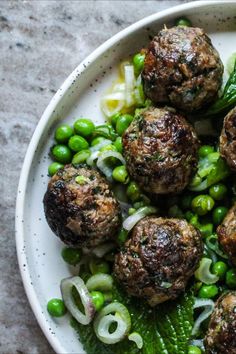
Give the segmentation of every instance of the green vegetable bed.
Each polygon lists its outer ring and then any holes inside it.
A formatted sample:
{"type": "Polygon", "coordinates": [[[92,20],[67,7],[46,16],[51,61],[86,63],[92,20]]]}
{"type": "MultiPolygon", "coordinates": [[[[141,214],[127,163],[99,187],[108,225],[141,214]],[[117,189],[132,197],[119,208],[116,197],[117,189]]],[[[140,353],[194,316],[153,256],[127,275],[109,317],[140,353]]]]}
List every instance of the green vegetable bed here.
{"type": "Polygon", "coordinates": [[[113,292],[113,298],[127,306],[130,313],[132,321],[132,331],[139,332],[142,336],[144,343],[143,347],[140,351],[135,344],[127,339],[117,344],[111,345],[104,344],[97,339],[92,325],[86,326],[80,325],[73,318],[72,325],[80,335],[80,340],[88,354],[134,354],[138,353],[149,354],[186,354],[193,324],[193,307],[194,299],[192,291],[188,290],[183,296],[179,297],[177,301],[162,304],[153,309],[137,299],[128,298],[126,294],[119,288],[115,286],[113,292]]]}

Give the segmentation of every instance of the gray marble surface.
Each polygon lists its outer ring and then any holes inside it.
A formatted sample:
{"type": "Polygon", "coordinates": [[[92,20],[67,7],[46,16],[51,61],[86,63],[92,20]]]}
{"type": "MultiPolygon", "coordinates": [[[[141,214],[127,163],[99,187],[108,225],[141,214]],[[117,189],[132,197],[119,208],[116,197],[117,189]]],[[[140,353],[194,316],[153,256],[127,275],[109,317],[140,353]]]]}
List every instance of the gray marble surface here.
{"type": "Polygon", "coordinates": [[[91,1],[56,1],[52,0],[44,1],[37,0],[23,1],[0,0],[0,47],[1,51],[0,70],[0,157],[1,164],[0,173],[0,234],[0,353],[7,354],[49,354],[53,352],[43,335],[29,306],[22,284],[17,263],[14,234],[14,215],[16,191],[21,167],[26,149],[35,128],[45,108],[60,85],[79,62],[100,44],[123,28],[148,15],[161,10],[185,2],[183,1],[91,1]]]}

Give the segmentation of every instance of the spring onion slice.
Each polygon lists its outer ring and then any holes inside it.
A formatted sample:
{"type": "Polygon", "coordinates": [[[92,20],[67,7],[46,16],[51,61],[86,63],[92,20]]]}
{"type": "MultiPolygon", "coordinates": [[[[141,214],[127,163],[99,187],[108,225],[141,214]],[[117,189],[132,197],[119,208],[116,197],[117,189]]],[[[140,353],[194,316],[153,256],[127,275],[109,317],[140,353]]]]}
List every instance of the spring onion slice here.
{"type": "Polygon", "coordinates": [[[234,67],[236,59],[236,53],[232,53],[228,59],[226,65],[226,69],[227,67],[228,74],[230,74],[234,71],[234,67]]]}
{"type": "Polygon", "coordinates": [[[126,307],[122,304],[118,302],[113,302],[106,306],[99,312],[95,318],[94,323],[94,330],[96,335],[103,343],[110,344],[114,344],[124,339],[127,335],[131,327],[131,320],[130,315],[126,307]],[[112,332],[109,331],[111,323],[117,323],[116,329],[112,332]]]}
{"type": "Polygon", "coordinates": [[[137,105],[143,105],[144,103],[144,95],[142,83],[141,75],[139,75],[136,81],[135,85],[134,94],[135,100],[137,105]]]}
{"type": "Polygon", "coordinates": [[[108,117],[110,117],[115,114],[119,112],[124,108],[125,104],[125,93],[123,92],[114,92],[103,96],[103,97],[101,101],[101,108],[104,114],[108,117]]]}
{"type": "Polygon", "coordinates": [[[193,327],[192,332],[192,334],[193,336],[197,334],[199,330],[201,323],[209,317],[213,311],[214,307],[214,303],[212,300],[208,299],[200,299],[196,298],[193,307],[195,309],[203,307],[205,307],[204,311],[202,312],[196,320],[193,327]]]}
{"type": "Polygon", "coordinates": [[[134,95],[135,81],[134,69],[133,65],[125,65],[124,67],[125,85],[126,90],[125,91],[126,106],[129,107],[131,107],[135,103],[134,99],[134,95]]]}
{"type": "Polygon", "coordinates": [[[204,350],[204,346],[203,339],[194,339],[196,340],[191,340],[190,342],[190,346],[191,345],[201,348],[200,349],[204,350]]]}
{"type": "Polygon", "coordinates": [[[200,281],[207,285],[216,283],[219,279],[219,278],[217,275],[213,274],[210,272],[210,268],[212,263],[212,260],[208,258],[203,257],[200,262],[200,264],[198,268],[195,272],[195,277],[200,281]]]}
{"type": "Polygon", "coordinates": [[[108,243],[105,243],[96,247],[92,250],[93,254],[99,258],[101,258],[105,255],[112,250],[116,248],[116,245],[115,244],[110,242],[111,243],[106,242],[108,243]]]}
{"type": "Polygon", "coordinates": [[[228,259],[227,255],[225,255],[223,251],[219,248],[218,237],[216,234],[212,234],[206,238],[206,243],[207,247],[216,253],[216,254],[225,259],[228,259]]]}
{"type": "Polygon", "coordinates": [[[113,157],[117,159],[124,165],[125,165],[125,161],[123,157],[119,152],[115,151],[105,151],[101,153],[100,154],[97,161],[97,166],[101,171],[107,178],[111,183],[112,179],[112,175],[113,169],[110,167],[106,165],[106,161],[104,161],[108,158],[113,157]]]}
{"type": "Polygon", "coordinates": [[[92,166],[96,165],[95,164],[94,160],[95,161],[97,159],[98,159],[100,152],[98,151],[94,151],[94,153],[93,151],[89,157],[88,157],[86,161],[87,165],[92,166]]]}
{"type": "Polygon", "coordinates": [[[135,332],[131,333],[128,337],[129,340],[135,342],[135,345],[136,343],[138,349],[141,349],[143,346],[143,341],[142,337],[139,333],[135,332]]]}
{"type": "Polygon", "coordinates": [[[95,145],[91,147],[90,147],[89,151],[90,149],[91,153],[98,151],[102,148],[108,145],[112,144],[112,141],[108,139],[104,139],[102,142],[95,145]]]}
{"type": "Polygon", "coordinates": [[[95,313],[95,308],[88,290],[83,281],[78,275],[73,277],[67,278],[62,280],[60,285],[61,289],[62,297],[66,306],[68,310],[75,319],[80,323],[84,325],[88,325],[92,320],[95,313]],[[75,287],[80,297],[82,303],[84,307],[84,313],[82,313],[76,305],[74,299],[72,295],[72,288],[75,287]]]}
{"type": "Polygon", "coordinates": [[[146,216],[157,212],[157,209],[154,207],[148,206],[146,206],[139,209],[132,215],[125,219],[123,223],[123,228],[128,231],[129,231],[134,227],[136,223],[146,216]]]}
{"type": "Polygon", "coordinates": [[[98,273],[90,277],[87,281],[86,286],[89,291],[97,290],[102,291],[108,291],[112,290],[113,284],[113,279],[111,275],[106,274],[102,273],[98,273]]]}

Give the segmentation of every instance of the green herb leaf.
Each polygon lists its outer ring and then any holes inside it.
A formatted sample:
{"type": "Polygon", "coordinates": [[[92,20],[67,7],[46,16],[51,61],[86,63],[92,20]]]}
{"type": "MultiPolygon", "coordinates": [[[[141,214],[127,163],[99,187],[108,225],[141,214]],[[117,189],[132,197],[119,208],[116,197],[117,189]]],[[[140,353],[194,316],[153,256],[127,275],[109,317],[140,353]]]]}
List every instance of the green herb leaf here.
{"type": "Polygon", "coordinates": [[[205,117],[208,116],[212,116],[226,111],[232,108],[236,103],[236,62],[235,60],[233,72],[231,73],[227,82],[224,88],[224,90],[222,96],[208,109],[204,115],[205,117]]]}
{"type": "Polygon", "coordinates": [[[104,344],[98,340],[94,332],[92,325],[86,326],[80,325],[74,319],[72,325],[78,332],[83,345],[88,354],[95,354],[99,353],[106,354],[180,354],[186,354],[193,324],[193,306],[194,298],[191,290],[189,290],[175,301],[167,302],[151,309],[147,304],[139,304],[142,302],[136,299],[128,297],[118,286],[114,286],[113,294],[113,298],[127,306],[131,316],[132,324],[132,332],[137,331],[142,336],[144,343],[143,347],[140,351],[134,343],[126,339],[121,342],[114,345],[108,345],[104,344]]]}

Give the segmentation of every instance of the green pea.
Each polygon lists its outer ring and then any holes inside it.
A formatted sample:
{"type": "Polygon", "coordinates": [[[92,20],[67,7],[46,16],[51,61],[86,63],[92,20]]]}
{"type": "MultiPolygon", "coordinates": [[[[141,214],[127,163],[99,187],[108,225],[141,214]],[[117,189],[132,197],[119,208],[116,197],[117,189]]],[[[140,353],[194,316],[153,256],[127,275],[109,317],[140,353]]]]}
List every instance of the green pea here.
{"type": "Polygon", "coordinates": [[[91,136],[91,135],[95,129],[94,123],[91,120],[82,118],[80,119],[79,119],[74,123],[74,127],[75,133],[84,137],[88,137],[91,136]]]}
{"type": "Polygon", "coordinates": [[[87,159],[91,154],[90,150],[82,150],[78,152],[73,156],[72,163],[74,165],[76,165],[86,162],[87,159]]]}
{"type": "Polygon", "coordinates": [[[211,153],[215,152],[214,151],[214,147],[208,145],[204,145],[200,147],[198,151],[198,153],[199,157],[203,158],[210,154],[211,153]]]}
{"type": "Polygon", "coordinates": [[[209,223],[204,225],[199,225],[198,228],[204,238],[211,235],[213,231],[213,224],[209,223]]]}
{"type": "Polygon", "coordinates": [[[124,132],[129,126],[133,119],[133,116],[132,116],[128,114],[125,114],[118,117],[116,125],[116,129],[117,133],[121,136],[124,132]]]}
{"type": "Polygon", "coordinates": [[[227,193],[227,187],[223,184],[219,183],[214,185],[209,189],[209,193],[212,198],[217,201],[224,199],[227,193]]]}
{"type": "Polygon", "coordinates": [[[116,148],[118,152],[122,154],[123,150],[122,139],[121,137],[117,137],[113,144],[116,148]]]}
{"type": "Polygon", "coordinates": [[[201,298],[210,299],[208,298],[213,298],[217,295],[219,290],[217,286],[214,284],[212,285],[203,285],[200,289],[198,293],[198,296],[201,298]]]}
{"type": "Polygon", "coordinates": [[[191,27],[192,25],[191,21],[188,19],[184,17],[182,18],[178,18],[180,19],[176,20],[176,26],[178,26],[191,27]]]}
{"type": "Polygon", "coordinates": [[[181,209],[180,209],[178,205],[174,205],[170,207],[168,211],[168,216],[174,218],[183,218],[183,213],[181,209]]]}
{"type": "Polygon", "coordinates": [[[108,273],[110,272],[110,268],[108,263],[97,258],[93,258],[89,263],[89,268],[92,274],[104,273],[108,273]]]}
{"type": "Polygon", "coordinates": [[[200,226],[199,219],[198,220],[198,215],[193,215],[189,221],[190,224],[197,228],[201,227],[200,226]]]}
{"type": "Polygon", "coordinates": [[[141,193],[139,186],[134,182],[130,182],[130,184],[129,184],[126,192],[129,199],[133,202],[137,201],[140,197],[141,193]]]}
{"type": "Polygon", "coordinates": [[[67,143],[69,139],[73,134],[73,129],[68,125],[64,124],[64,125],[59,126],[56,130],[54,135],[55,139],[58,143],[67,143]]]}
{"type": "Polygon", "coordinates": [[[122,183],[127,184],[129,181],[129,176],[125,166],[123,165],[115,167],[115,168],[112,173],[112,176],[114,180],[122,183]]]}
{"type": "Polygon", "coordinates": [[[184,216],[186,217],[184,218],[188,221],[190,221],[193,216],[194,218],[194,214],[190,211],[187,211],[184,216]]]}
{"type": "Polygon", "coordinates": [[[53,162],[53,163],[49,165],[48,170],[49,177],[50,176],[54,176],[52,175],[56,174],[59,169],[63,168],[64,165],[60,163],[56,162],[53,162]]]}
{"type": "Polygon", "coordinates": [[[103,141],[107,139],[101,136],[98,136],[94,138],[91,142],[91,146],[94,146],[101,143],[103,141]]]}
{"type": "Polygon", "coordinates": [[[212,214],[214,224],[217,225],[221,224],[221,223],[225,217],[228,211],[228,208],[221,206],[218,207],[213,210],[213,216],[212,214]]]}
{"type": "Polygon", "coordinates": [[[133,215],[137,210],[134,208],[129,208],[128,211],[128,215],[133,215]]]}
{"type": "Polygon", "coordinates": [[[98,291],[91,291],[90,293],[92,300],[93,303],[95,307],[96,311],[99,311],[103,306],[105,302],[105,299],[103,293],[102,293],[98,291]]]}
{"type": "Polygon", "coordinates": [[[47,310],[51,316],[56,317],[61,317],[65,315],[66,311],[67,311],[64,303],[61,299],[55,298],[54,298],[49,301],[48,300],[47,306],[47,310]]]}
{"type": "Polygon", "coordinates": [[[113,117],[109,118],[112,120],[110,120],[113,127],[114,127],[115,129],[118,118],[122,115],[119,113],[117,113],[111,116],[113,117]]]}
{"type": "Polygon", "coordinates": [[[55,160],[60,163],[65,164],[70,163],[72,158],[72,153],[70,149],[65,145],[55,145],[52,149],[52,155],[54,159],[55,160]]]}
{"type": "Polygon", "coordinates": [[[124,229],[121,229],[117,237],[117,240],[120,245],[124,244],[126,241],[128,237],[128,231],[124,229]]]}
{"type": "Polygon", "coordinates": [[[64,248],[61,253],[61,255],[64,261],[69,264],[74,266],[80,262],[82,255],[82,254],[81,250],[74,248],[67,247],[69,248],[64,248]]]}
{"type": "Polygon", "coordinates": [[[206,214],[213,209],[215,203],[213,199],[213,198],[208,195],[198,195],[200,196],[196,196],[192,201],[192,210],[201,216],[206,214]]]}
{"type": "Polygon", "coordinates": [[[134,55],[133,59],[134,71],[136,76],[138,76],[141,72],[143,70],[145,58],[145,55],[140,53],[136,53],[138,54],[134,55]]]}
{"type": "Polygon", "coordinates": [[[87,141],[81,136],[77,135],[73,135],[69,140],[68,145],[70,149],[76,152],[83,150],[88,149],[89,145],[87,141]]]}
{"type": "Polygon", "coordinates": [[[235,269],[231,269],[226,272],[226,285],[231,289],[236,289],[236,271],[235,269]]]}
{"type": "Polygon", "coordinates": [[[181,201],[181,207],[185,210],[187,210],[191,208],[191,204],[193,197],[192,195],[188,194],[187,194],[182,197],[180,203],[181,201]]]}
{"type": "Polygon", "coordinates": [[[200,348],[196,346],[190,345],[188,348],[188,354],[201,354],[202,352],[200,348]]]}
{"type": "Polygon", "coordinates": [[[226,263],[222,261],[217,261],[219,262],[214,263],[212,267],[212,273],[217,275],[221,281],[222,280],[223,280],[225,275],[228,268],[228,267],[226,263]]]}

